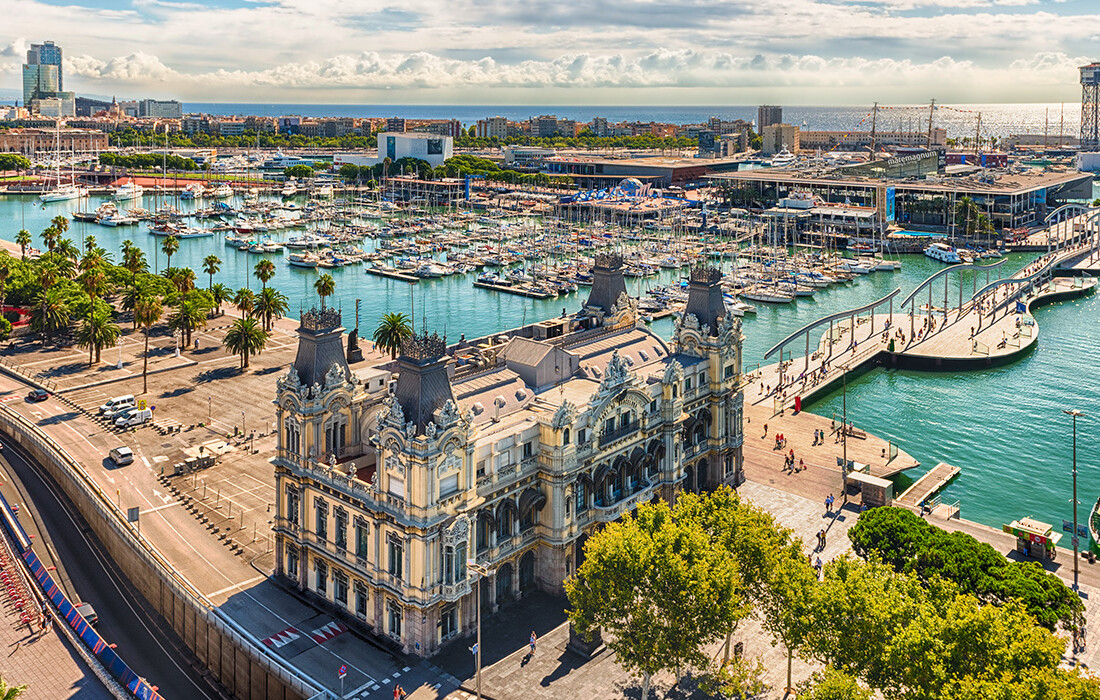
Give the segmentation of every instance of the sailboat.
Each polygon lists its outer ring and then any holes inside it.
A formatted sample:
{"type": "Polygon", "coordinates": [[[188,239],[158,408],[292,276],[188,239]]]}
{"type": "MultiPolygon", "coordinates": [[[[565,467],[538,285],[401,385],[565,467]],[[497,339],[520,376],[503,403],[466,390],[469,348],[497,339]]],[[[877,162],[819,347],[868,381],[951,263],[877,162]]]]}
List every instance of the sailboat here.
{"type": "Polygon", "coordinates": [[[61,165],[60,132],[60,121],[58,121],[56,134],[55,171],[55,188],[48,192],[43,193],[39,198],[41,202],[46,203],[64,201],[87,197],[88,189],[79,186],[72,182],[62,184],[60,171],[61,165]]]}

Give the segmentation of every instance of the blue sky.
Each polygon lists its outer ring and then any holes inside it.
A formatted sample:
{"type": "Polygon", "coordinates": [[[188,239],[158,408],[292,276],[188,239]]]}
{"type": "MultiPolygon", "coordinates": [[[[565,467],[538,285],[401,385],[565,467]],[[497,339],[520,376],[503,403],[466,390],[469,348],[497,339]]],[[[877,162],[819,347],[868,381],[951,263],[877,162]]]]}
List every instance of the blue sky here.
{"type": "Polygon", "coordinates": [[[1078,100],[1076,65],[1100,58],[1100,0],[785,0],[777,4],[751,0],[588,0],[580,4],[551,0],[31,0],[0,0],[0,12],[10,20],[0,27],[0,88],[19,89],[19,68],[27,44],[51,38],[66,50],[66,88],[102,95],[173,97],[190,101],[379,103],[574,104],[750,104],[767,100],[791,104],[844,104],[880,102],[921,102],[933,96],[945,102],[1056,102],[1078,100]]]}

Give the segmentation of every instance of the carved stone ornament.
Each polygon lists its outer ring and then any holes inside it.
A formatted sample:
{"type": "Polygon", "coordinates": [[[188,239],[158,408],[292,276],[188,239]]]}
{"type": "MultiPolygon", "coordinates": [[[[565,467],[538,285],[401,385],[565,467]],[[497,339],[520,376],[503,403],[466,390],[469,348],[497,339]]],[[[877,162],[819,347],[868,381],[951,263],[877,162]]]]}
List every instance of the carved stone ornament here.
{"type": "Polygon", "coordinates": [[[382,401],[385,408],[383,415],[383,420],[388,424],[399,429],[403,428],[405,424],[405,419],[402,407],[394,396],[390,394],[382,401]]]}
{"type": "Polygon", "coordinates": [[[429,421],[425,427],[425,435],[430,439],[434,439],[437,434],[437,429],[436,425],[433,421],[429,421]]]}
{"type": "Polygon", "coordinates": [[[682,326],[690,330],[700,330],[700,324],[699,320],[695,314],[689,313],[684,318],[682,326]]]}
{"type": "Polygon", "coordinates": [[[408,421],[405,426],[405,431],[407,439],[411,439],[416,436],[417,428],[417,424],[413,421],[408,421]]]}
{"type": "Polygon", "coordinates": [[[440,411],[440,426],[444,428],[448,427],[461,419],[455,402],[451,399],[447,399],[440,411]]]}
{"type": "Polygon", "coordinates": [[[326,374],[324,380],[324,385],[326,390],[341,386],[346,383],[346,378],[344,370],[340,365],[334,362],[326,374]]]}
{"type": "Polygon", "coordinates": [[[667,365],[662,381],[665,384],[677,384],[683,379],[683,369],[681,365],[678,361],[674,360],[667,365]]]}
{"type": "Polygon", "coordinates": [[[444,545],[453,546],[463,542],[468,542],[469,538],[470,526],[468,515],[463,514],[457,518],[451,526],[444,530],[443,537],[444,545]]]}
{"type": "Polygon", "coordinates": [[[301,387],[301,383],[299,375],[295,368],[292,364],[285,375],[277,380],[277,388],[280,390],[285,390],[294,392],[298,392],[301,387]]]}
{"type": "Polygon", "coordinates": [[[564,399],[562,403],[555,412],[552,418],[551,424],[554,429],[560,429],[570,424],[574,421],[576,413],[576,406],[571,403],[568,399],[564,399]]]}
{"type": "Polygon", "coordinates": [[[386,469],[392,472],[395,472],[403,477],[405,473],[405,466],[396,455],[389,455],[385,461],[386,469]]]}
{"type": "Polygon", "coordinates": [[[322,388],[319,384],[315,382],[310,389],[310,396],[315,399],[321,396],[323,392],[322,388]]]}

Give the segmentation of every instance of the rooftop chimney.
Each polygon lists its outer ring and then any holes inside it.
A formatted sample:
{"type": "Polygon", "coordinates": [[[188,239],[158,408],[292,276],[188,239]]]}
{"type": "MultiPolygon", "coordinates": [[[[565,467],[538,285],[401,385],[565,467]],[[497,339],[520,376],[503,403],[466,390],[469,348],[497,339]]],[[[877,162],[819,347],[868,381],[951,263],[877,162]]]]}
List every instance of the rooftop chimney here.
{"type": "Polygon", "coordinates": [[[308,387],[316,383],[324,386],[325,376],[335,363],[345,371],[345,377],[352,377],[341,342],[341,335],[344,329],[341,325],[341,315],[339,310],[331,308],[318,309],[315,307],[301,313],[301,321],[298,330],[299,343],[294,365],[302,384],[308,387]]]}
{"type": "Polygon", "coordinates": [[[435,333],[429,335],[425,333],[409,337],[402,342],[400,354],[397,359],[398,366],[397,379],[394,390],[395,397],[400,404],[406,420],[416,423],[419,432],[423,432],[426,425],[433,420],[433,414],[449,400],[455,401],[446,366],[450,358],[446,354],[446,341],[435,333]]]}
{"type": "Polygon", "coordinates": [[[720,283],[722,275],[719,269],[702,263],[692,267],[690,272],[688,301],[685,310],[685,314],[694,314],[702,326],[709,326],[710,335],[717,336],[720,321],[726,313],[723,292],[720,283]]]}
{"type": "Polygon", "coordinates": [[[618,253],[598,253],[595,257],[592,271],[593,283],[586,307],[599,307],[605,314],[609,313],[621,294],[626,293],[626,287],[622,269],[622,255],[618,253]]]}

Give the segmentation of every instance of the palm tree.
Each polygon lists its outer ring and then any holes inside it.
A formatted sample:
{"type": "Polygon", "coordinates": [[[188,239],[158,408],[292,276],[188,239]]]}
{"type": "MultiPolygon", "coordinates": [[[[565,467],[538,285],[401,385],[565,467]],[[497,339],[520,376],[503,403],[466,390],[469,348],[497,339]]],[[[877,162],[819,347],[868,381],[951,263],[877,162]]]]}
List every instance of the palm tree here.
{"type": "Polygon", "coordinates": [[[260,326],[255,318],[243,318],[235,320],[227,331],[223,339],[223,345],[228,351],[241,356],[241,368],[246,370],[249,366],[249,360],[252,355],[259,354],[264,348],[269,337],[269,333],[260,326]]]}
{"type": "Polygon", "coordinates": [[[31,330],[44,333],[47,341],[57,332],[63,330],[69,326],[70,318],[70,311],[65,294],[59,288],[44,288],[40,295],[31,320],[31,330]]]}
{"type": "MultiPolygon", "coordinates": [[[[80,283],[90,298],[89,311],[89,318],[85,320],[82,329],[88,328],[89,332],[97,330],[101,323],[93,323],[97,315],[96,308],[96,298],[104,296],[109,288],[107,277],[101,265],[97,264],[94,259],[86,258],[82,263],[86,268],[80,277],[80,283]]],[[[93,345],[88,343],[89,353],[89,366],[92,366],[92,355],[93,345]]],[[[96,359],[98,361],[101,346],[95,345],[96,359]]],[[[108,315],[107,322],[111,321],[108,315]]]]}
{"type": "Polygon", "coordinates": [[[170,280],[175,288],[182,294],[195,289],[195,284],[196,274],[190,267],[183,268],[167,268],[163,273],[166,278],[170,280]]]}
{"type": "Polygon", "coordinates": [[[228,300],[232,297],[232,294],[228,287],[221,283],[216,283],[209,288],[209,292],[213,301],[217,306],[217,312],[221,314],[221,304],[228,300]]]}
{"type": "Polygon", "coordinates": [[[288,309],[287,297],[275,288],[264,288],[257,297],[255,303],[255,311],[257,316],[262,319],[264,329],[268,331],[272,329],[274,320],[283,317],[288,309]]]}
{"type": "Polygon", "coordinates": [[[53,252],[54,248],[61,236],[60,230],[51,225],[47,227],[42,231],[41,235],[43,243],[46,247],[48,252],[53,252]]]}
{"type": "Polygon", "coordinates": [[[233,304],[241,313],[250,317],[255,307],[255,293],[245,287],[238,289],[233,298],[233,304]]]}
{"type": "Polygon", "coordinates": [[[178,252],[180,246],[179,239],[175,236],[169,235],[162,241],[161,250],[167,257],[167,262],[166,267],[171,267],[171,259],[172,255],[178,252]]]}
{"type": "Polygon", "coordinates": [[[89,367],[93,366],[92,355],[93,350],[95,363],[100,361],[102,348],[114,345],[118,340],[121,332],[118,326],[112,322],[109,311],[101,309],[92,313],[87,319],[82,320],[76,335],[77,344],[82,347],[89,347],[89,367]]]}
{"type": "Polygon", "coordinates": [[[412,330],[410,320],[405,314],[401,313],[390,312],[383,315],[373,335],[373,339],[377,347],[390,352],[391,359],[395,359],[397,353],[400,349],[402,341],[412,335],[412,330]]]}
{"type": "Polygon", "coordinates": [[[262,284],[262,288],[266,289],[267,282],[275,275],[276,269],[274,263],[270,260],[266,259],[262,259],[256,263],[254,270],[254,275],[262,284]]]}
{"type": "Polygon", "coordinates": [[[207,310],[205,297],[201,293],[193,291],[180,296],[175,309],[168,319],[169,327],[174,331],[179,331],[182,336],[182,343],[185,347],[190,345],[193,330],[204,328],[207,322],[207,310]]]}
{"type": "Polygon", "coordinates": [[[0,700],[15,700],[25,692],[28,687],[27,685],[11,686],[0,677],[0,700]]]}
{"type": "Polygon", "coordinates": [[[26,250],[28,246],[30,246],[33,241],[31,234],[26,229],[22,229],[15,235],[15,243],[19,245],[21,249],[21,259],[26,260],[26,250]]]}
{"type": "Polygon", "coordinates": [[[335,284],[333,278],[327,273],[322,275],[314,282],[314,287],[320,298],[322,310],[325,310],[325,302],[326,298],[333,295],[335,290],[335,284]]]}
{"type": "Polygon", "coordinates": [[[137,300],[134,309],[135,323],[141,325],[144,330],[144,339],[143,382],[143,393],[147,393],[147,374],[149,350],[149,329],[160,320],[163,312],[163,307],[160,299],[155,296],[143,296],[137,300]]]}
{"type": "Polygon", "coordinates": [[[208,290],[212,290],[213,285],[212,276],[220,271],[220,265],[222,261],[219,257],[213,254],[210,254],[205,257],[203,261],[203,272],[209,275],[208,286],[208,290]]]}
{"type": "Polygon", "coordinates": [[[56,215],[51,221],[51,225],[59,232],[59,236],[63,236],[69,229],[69,221],[64,215],[56,215]]]}
{"type": "Polygon", "coordinates": [[[74,263],[80,259],[80,251],[70,238],[62,238],[56,245],[53,251],[59,258],[60,261],[68,260],[74,263]]]}

